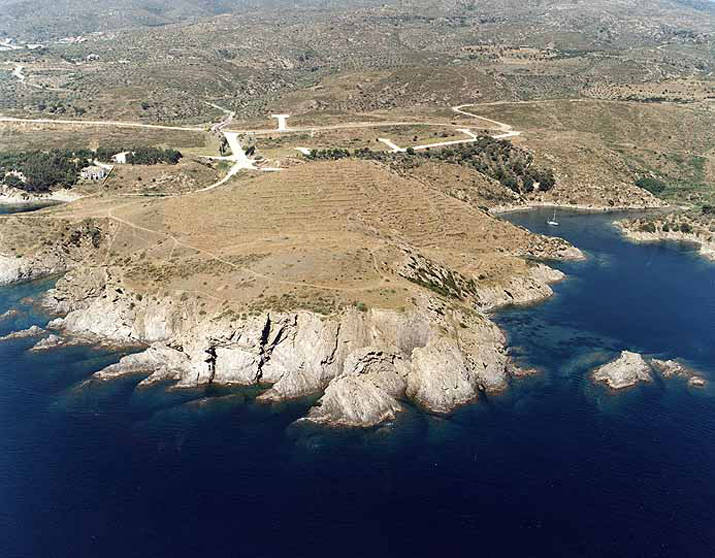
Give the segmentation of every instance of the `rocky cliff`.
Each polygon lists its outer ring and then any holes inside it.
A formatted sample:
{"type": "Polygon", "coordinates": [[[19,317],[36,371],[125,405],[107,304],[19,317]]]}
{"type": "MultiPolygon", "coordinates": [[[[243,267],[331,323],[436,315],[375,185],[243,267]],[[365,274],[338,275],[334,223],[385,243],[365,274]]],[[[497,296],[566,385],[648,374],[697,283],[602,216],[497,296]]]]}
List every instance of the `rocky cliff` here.
{"type": "MultiPolygon", "coordinates": [[[[417,310],[350,309],[342,315],[324,317],[309,312],[260,314],[240,319],[217,317],[197,321],[195,309],[170,299],[137,301],[136,295],[109,287],[89,298],[82,298],[66,316],[52,321],[50,327],[66,335],[93,336],[121,343],[146,343],[149,347],[97,373],[96,378],[105,379],[127,374],[145,374],[144,385],[171,379],[178,388],[213,384],[232,385],[262,385],[268,388],[259,398],[265,401],[276,401],[320,393],[324,394],[307,418],[316,422],[367,427],[394,417],[408,398],[431,412],[447,413],[478,396],[480,392],[493,393],[506,389],[509,381],[504,337],[496,326],[479,312],[449,306],[436,297],[424,294],[417,310]]],[[[66,283],[48,294],[44,303],[67,311],[66,297],[59,292],[68,287],[66,283]]],[[[72,275],[62,281],[72,282],[72,275]]]]}
{"type": "Polygon", "coordinates": [[[146,376],[141,385],[170,380],[176,388],[220,385],[265,386],[261,401],[277,401],[318,394],[322,396],[305,419],[319,423],[367,427],[395,418],[408,400],[434,413],[447,413],[482,394],[494,394],[507,388],[512,376],[503,334],[480,309],[507,303],[523,303],[541,299],[551,293],[548,282],[561,279],[563,274],[536,263],[526,276],[514,278],[504,286],[489,285],[480,287],[468,282],[463,287],[472,291],[449,293],[448,288],[458,288],[453,275],[446,279],[447,270],[414,266],[421,271],[421,281],[430,283],[431,288],[419,291],[409,309],[352,308],[326,317],[312,312],[266,312],[241,316],[228,312],[202,315],[196,299],[167,296],[143,296],[124,287],[119,275],[112,267],[78,267],[66,273],[42,299],[46,309],[61,315],[47,326],[62,335],[146,347],[142,352],[128,356],[94,375],[95,379],[105,380],[123,375],[138,374],[146,376]],[[472,305],[454,301],[473,300],[472,305]]]}

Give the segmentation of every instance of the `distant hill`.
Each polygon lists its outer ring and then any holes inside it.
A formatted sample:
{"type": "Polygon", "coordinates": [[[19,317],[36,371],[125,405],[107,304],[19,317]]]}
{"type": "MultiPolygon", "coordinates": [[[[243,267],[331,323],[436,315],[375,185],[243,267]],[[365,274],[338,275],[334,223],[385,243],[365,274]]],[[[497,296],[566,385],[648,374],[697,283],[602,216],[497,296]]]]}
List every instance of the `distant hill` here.
{"type": "Polygon", "coordinates": [[[111,0],[93,3],[82,0],[0,0],[0,37],[6,36],[27,40],[42,40],[86,33],[143,27],[156,27],[224,14],[275,10],[280,9],[329,9],[384,4],[375,0],[175,0],[111,0]]]}

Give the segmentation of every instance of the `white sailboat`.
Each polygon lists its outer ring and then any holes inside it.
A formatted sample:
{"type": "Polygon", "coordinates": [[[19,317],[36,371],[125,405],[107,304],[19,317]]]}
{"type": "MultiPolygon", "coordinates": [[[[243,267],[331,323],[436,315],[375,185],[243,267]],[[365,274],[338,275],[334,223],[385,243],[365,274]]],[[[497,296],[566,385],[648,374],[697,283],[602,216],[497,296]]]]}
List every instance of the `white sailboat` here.
{"type": "Polygon", "coordinates": [[[554,211],[552,219],[548,220],[547,223],[548,225],[553,226],[558,226],[559,224],[557,220],[556,219],[556,209],[554,209],[554,211]]]}

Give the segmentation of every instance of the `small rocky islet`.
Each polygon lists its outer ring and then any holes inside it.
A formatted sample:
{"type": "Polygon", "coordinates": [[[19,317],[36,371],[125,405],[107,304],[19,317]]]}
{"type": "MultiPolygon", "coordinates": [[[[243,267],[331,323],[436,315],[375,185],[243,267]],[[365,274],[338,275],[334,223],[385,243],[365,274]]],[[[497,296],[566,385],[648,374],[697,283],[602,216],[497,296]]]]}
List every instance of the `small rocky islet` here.
{"type": "Polygon", "coordinates": [[[704,387],[706,383],[705,379],[692,369],[676,360],[662,360],[655,358],[646,358],[638,353],[627,351],[622,351],[619,357],[595,369],[592,373],[592,378],[595,382],[604,384],[611,389],[617,391],[633,387],[639,384],[653,382],[656,375],[663,379],[684,378],[690,387],[704,387]]]}

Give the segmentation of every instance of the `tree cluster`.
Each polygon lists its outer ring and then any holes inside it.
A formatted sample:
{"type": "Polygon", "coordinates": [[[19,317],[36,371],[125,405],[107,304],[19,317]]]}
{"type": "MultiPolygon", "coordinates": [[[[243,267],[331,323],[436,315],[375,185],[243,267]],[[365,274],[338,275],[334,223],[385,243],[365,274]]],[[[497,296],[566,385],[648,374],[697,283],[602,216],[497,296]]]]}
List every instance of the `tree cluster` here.
{"type": "Polygon", "coordinates": [[[666,184],[662,181],[658,179],[650,177],[642,177],[635,182],[637,186],[650,192],[655,195],[662,193],[666,189],[666,184]]]}
{"type": "Polygon", "coordinates": [[[183,155],[178,151],[173,149],[163,149],[152,147],[108,147],[102,146],[97,149],[95,157],[99,160],[105,162],[111,162],[114,155],[127,151],[126,164],[147,165],[152,165],[161,163],[172,164],[177,164],[183,155]]]}
{"type": "Polygon", "coordinates": [[[53,150],[48,152],[35,151],[31,152],[22,152],[0,153],[0,177],[5,185],[31,192],[48,192],[52,187],[59,186],[70,188],[78,181],[81,169],[87,164],[87,158],[71,151],[53,150]],[[25,181],[13,174],[8,174],[14,171],[24,175],[25,181]]]}
{"type": "Polygon", "coordinates": [[[533,165],[533,156],[529,152],[514,146],[508,141],[494,139],[488,136],[482,136],[472,143],[437,149],[427,149],[416,151],[410,147],[404,152],[396,153],[381,151],[373,151],[368,148],[362,148],[351,152],[346,149],[335,148],[331,149],[313,150],[307,157],[314,160],[336,160],[351,157],[395,163],[405,167],[411,167],[425,160],[436,160],[470,167],[498,181],[509,189],[521,194],[533,192],[537,187],[541,191],[548,191],[554,187],[556,179],[552,170],[540,168],[533,165]]]}

